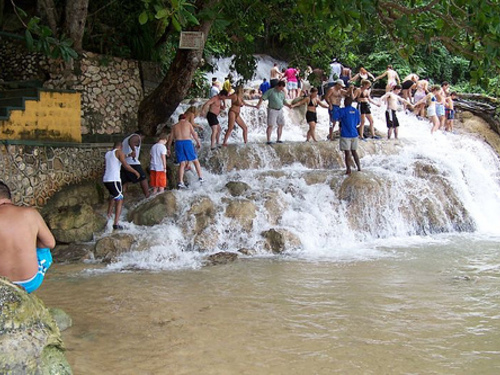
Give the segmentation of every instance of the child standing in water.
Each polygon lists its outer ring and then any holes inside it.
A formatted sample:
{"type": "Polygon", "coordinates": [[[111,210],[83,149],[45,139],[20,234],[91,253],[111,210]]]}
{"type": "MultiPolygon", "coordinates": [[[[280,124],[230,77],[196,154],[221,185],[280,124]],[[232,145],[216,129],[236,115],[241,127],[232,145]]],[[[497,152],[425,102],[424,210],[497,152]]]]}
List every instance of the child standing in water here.
{"type": "Polygon", "coordinates": [[[153,145],[150,151],[151,162],[150,163],[150,185],[153,189],[153,194],[156,194],[158,192],[162,193],[167,185],[167,181],[166,170],[167,172],[166,156],[167,152],[166,145],[168,137],[167,135],[162,133],[159,137],[157,143],[153,145]]]}

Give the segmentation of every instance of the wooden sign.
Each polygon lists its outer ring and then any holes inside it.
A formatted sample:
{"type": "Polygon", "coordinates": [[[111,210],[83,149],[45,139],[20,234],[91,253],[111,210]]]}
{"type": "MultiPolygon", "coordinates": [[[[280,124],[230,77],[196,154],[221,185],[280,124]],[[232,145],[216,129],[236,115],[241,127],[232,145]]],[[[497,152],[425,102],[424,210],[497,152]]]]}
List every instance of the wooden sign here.
{"type": "Polygon", "coordinates": [[[204,35],[203,32],[190,32],[184,31],[186,32],[181,32],[179,44],[179,49],[194,49],[192,50],[200,49],[202,48],[204,39],[204,35]]]}

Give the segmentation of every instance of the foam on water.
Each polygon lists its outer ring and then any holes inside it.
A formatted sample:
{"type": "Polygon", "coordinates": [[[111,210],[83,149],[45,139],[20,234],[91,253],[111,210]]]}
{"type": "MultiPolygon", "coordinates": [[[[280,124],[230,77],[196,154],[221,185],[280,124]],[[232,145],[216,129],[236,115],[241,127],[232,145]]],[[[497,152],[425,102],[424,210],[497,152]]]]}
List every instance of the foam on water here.
{"type": "MultiPolygon", "coordinates": [[[[468,134],[430,133],[431,123],[400,111],[398,115],[400,122],[399,137],[404,140],[400,147],[401,151],[397,155],[375,154],[361,158],[362,168],[392,182],[398,191],[392,192],[394,199],[387,207],[378,207],[379,227],[361,231],[353,230],[348,219],[348,204],[337,197],[328,184],[308,185],[301,175],[308,169],[300,164],[280,168],[288,177],[262,176],[263,170],[240,170],[217,175],[204,171],[205,184],[200,188],[195,175],[187,175],[192,181],[192,189],[175,192],[179,203],[186,211],[202,197],[209,196],[217,208],[227,206],[225,183],[229,181],[245,181],[255,192],[275,192],[285,208],[278,226],[291,232],[302,241],[302,249],[286,254],[291,257],[340,261],[368,260],[393,255],[387,248],[443,243],[449,240],[446,234],[418,236],[412,225],[403,219],[398,207],[404,205],[409,195],[426,195],[435,200],[434,194],[420,181],[410,186],[417,186],[410,191],[404,191],[405,183],[416,179],[410,166],[420,159],[430,163],[446,180],[475,223],[475,236],[500,237],[500,162],[494,151],[482,141],[468,134]]],[[[196,268],[201,267],[203,254],[193,250],[193,239],[184,235],[182,226],[191,224],[170,222],[150,228],[130,226],[136,236],[147,243],[149,250],[124,254],[118,262],[108,266],[112,271],[133,267],[156,270],[161,269],[196,268]]],[[[272,228],[264,210],[257,210],[252,230],[248,233],[237,226],[221,209],[215,219],[219,238],[215,251],[235,251],[242,248],[254,249],[258,256],[269,256],[262,248],[262,232],[272,228]]],[[[241,114],[249,129],[249,148],[254,143],[264,143],[266,138],[266,103],[259,109],[243,107],[241,114]]],[[[284,142],[303,142],[308,128],[301,110],[284,108],[287,122],[283,132],[284,142]]],[[[328,132],[328,114],[325,108],[318,107],[317,137],[324,140],[328,132]]],[[[372,106],[376,129],[384,135],[387,131],[383,108],[372,106]]],[[[204,127],[203,147],[209,147],[210,129],[205,119],[198,118],[197,122],[204,127]]],[[[242,143],[242,132],[235,129],[228,143],[242,143]]],[[[267,65],[261,66],[257,78],[266,75],[272,65],[272,60],[265,59],[267,65]]],[[[224,60],[219,66],[220,79],[227,74],[228,61],[224,60]]],[[[265,204],[265,197],[255,197],[254,203],[260,208],[265,204]]],[[[221,115],[221,124],[224,133],[228,117],[221,115]]],[[[395,140],[370,140],[366,142],[400,142],[395,140]]],[[[449,232],[454,232],[453,223],[449,223],[449,232]]],[[[375,211],[363,213],[369,218],[375,211]]],[[[178,114],[186,107],[180,106],[178,114]]],[[[272,159],[267,169],[272,169],[272,159]]],[[[338,170],[339,176],[345,172],[338,170]]]]}

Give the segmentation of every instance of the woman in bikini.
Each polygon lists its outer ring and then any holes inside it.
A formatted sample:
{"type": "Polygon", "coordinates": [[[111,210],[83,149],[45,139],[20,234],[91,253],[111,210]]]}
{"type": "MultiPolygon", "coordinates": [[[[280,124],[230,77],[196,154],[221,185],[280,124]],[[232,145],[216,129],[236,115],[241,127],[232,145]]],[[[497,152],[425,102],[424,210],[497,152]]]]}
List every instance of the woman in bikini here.
{"type": "Polygon", "coordinates": [[[374,128],[374,122],[373,117],[371,113],[370,103],[381,106],[371,98],[371,82],[368,80],[361,80],[361,87],[355,90],[354,94],[354,98],[358,103],[358,109],[360,110],[361,116],[359,130],[359,138],[364,140],[364,128],[365,118],[367,118],[369,122],[371,137],[375,139],[379,138],[375,135],[374,128]]]}
{"type": "Polygon", "coordinates": [[[243,98],[244,96],[244,89],[241,85],[236,88],[235,92],[228,97],[231,101],[231,106],[228,112],[228,128],[225,134],[222,146],[227,146],[227,142],[230,135],[234,128],[235,123],[239,125],[243,131],[243,137],[245,145],[247,142],[248,129],[240,114],[241,107],[245,105],[250,107],[257,108],[256,106],[246,103],[243,98]]]}
{"type": "Polygon", "coordinates": [[[433,126],[431,130],[431,134],[440,128],[440,122],[436,112],[436,102],[437,104],[436,93],[442,88],[439,86],[433,86],[430,92],[423,98],[418,102],[416,102],[414,106],[421,105],[427,106],[427,115],[428,119],[432,122],[433,126]]]}
{"type": "Polygon", "coordinates": [[[348,82],[354,83],[358,80],[362,81],[365,80],[370,80],[368,79],[374,80],[375,78],[374,76],[363,67],[362,66],[359,70],[359,72],[348,82]]]}
{"type": "Polygon", "coordinates": [[[310,91],[310,95],[295,103],[290,107],[292,108],[303,105],[307,104],[306,120],[309,125],[309,129],[306,136],[306,143],[311,139],[317,143],[315,132],[317,121],[317,112],[316,110],[319,105],[325,108],[330,107],[326,104],[322,103],[318,96],[318,89],[313,87],[310,91]]]}

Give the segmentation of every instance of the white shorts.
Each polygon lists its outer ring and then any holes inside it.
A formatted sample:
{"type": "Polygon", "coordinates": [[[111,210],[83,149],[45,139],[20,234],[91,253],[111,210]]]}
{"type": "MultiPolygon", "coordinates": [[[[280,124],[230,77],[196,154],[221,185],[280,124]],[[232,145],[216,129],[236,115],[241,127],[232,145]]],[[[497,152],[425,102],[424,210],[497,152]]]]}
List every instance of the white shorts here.
{"type": "Polygon", "coordinates": [[[288,83],[287,81],[287,89],[290,90],[298,89],[298,82],[289,81],[288,83]]]}
{"type": "Polygon", "coordinates": [[[431,117],[436,116],[436,106],[434,105],[427,107],[427,112],[426,110],[427,117],[431,117]]]}
{"type": "Polygon", "coordinates": [[[270,108],[268,108],[268,116],[267,120],[268,126],[275,127],[273,126],[279,125],[283,126],[285,122],[284,119],[284,113],[283,109],[278,110],[270,108]]]}

